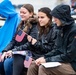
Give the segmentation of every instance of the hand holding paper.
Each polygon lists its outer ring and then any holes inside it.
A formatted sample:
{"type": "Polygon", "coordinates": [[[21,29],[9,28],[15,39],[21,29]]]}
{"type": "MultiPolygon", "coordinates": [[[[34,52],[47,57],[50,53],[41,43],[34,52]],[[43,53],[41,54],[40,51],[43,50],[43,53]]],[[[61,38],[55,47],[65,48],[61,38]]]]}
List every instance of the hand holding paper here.
{"type": "Polygon", "coordinates": [[[36,58],[35,62],[38,66],[39,65],[42,63],[46,63],[45,59],[43,58],[45,57],[41,57],[37,59],[36,58]]]}

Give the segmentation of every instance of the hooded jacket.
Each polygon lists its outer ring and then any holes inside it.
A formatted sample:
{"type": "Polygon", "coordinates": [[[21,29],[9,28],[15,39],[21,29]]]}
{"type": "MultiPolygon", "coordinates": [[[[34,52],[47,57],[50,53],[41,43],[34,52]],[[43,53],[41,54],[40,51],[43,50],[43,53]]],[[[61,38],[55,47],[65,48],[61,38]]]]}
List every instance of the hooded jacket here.
{"type": "Polygon", "coordinates": [[[57,7],[53,9],[53,10],[50,14],[55,17],[57,18],[61,21],[63,25],[69,25],[74,22],[74,20],[71,16],[71,12],[70,14],[71,11],[69,5],[58,5],[57,7]]]}
{"type": "Polygon", "coordinates": [[[8,44],[9,44],[13,37],[13,36],[15,33],[19,23],[20,23],[20,19],[21,21],[19,14],[17,13],[10,0],[2,0],[2,2],[0,2],[0,16],[6,18],[6,20],[4,24],[0,29],[0,51],[1,53],[8,44]]]}
{"type": "Polygon", "coordinates": [[[76,37],[75,39],[76,35],[76,24],[75,24],[73,19],[70,14],[70,9],[69,5],[59,5],[53,9],[51,13],[51,15],[57,18],[62,22],[62,26],[58,27],[57,28],[58,32],[57,33],[57,38],[55,44],[55,48],[50,52],[45,55],[45,58],[47,62],[51,61],[50,62],[52,61],[57,62],[70,63],[75,71],[76,71],[76,37]]]}

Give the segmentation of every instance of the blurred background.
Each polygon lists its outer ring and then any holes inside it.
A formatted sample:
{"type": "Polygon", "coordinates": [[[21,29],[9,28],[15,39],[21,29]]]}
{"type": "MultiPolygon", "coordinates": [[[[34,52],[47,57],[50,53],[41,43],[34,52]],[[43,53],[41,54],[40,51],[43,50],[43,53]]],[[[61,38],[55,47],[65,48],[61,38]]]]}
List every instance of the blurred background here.
{"type": "MultiPolygon", "coordinates": [[[[76,19],[76,0],[10,0],[15,8],[16,8],[16,10],[19,14],[19,10],[20,8],[23,4],[27,4],[28,3],[33,5],[35,10],[35,13],[37,13],[38,9],[42,7],[47,7],[51,8],[51,10],[56,6],[60,4],[66,4],[70,5],[71,9],[71,13],[74,18],[76,19]]],[[[1,23],[4,23],[3,19],[1,22],[0,20],[0,24],[4,25],[1,23]]],[[[3,0],[0,0],[1,3],[3,0]]]]}
{"type": "MultiPolygon", "coordinates": [[[[42,7],[48,7],[52,9],[57,5],[62,3],[67,4],[71,5],[70,4],[70,0],[10,0],[18,12],[19,12],[19,8],[24,4],[30,3],[31,4],[35,7],[34,8],[36,13],[38,9],[42,7]]],[[[2,1],[4,0],[0,0],[0,2],[2,1]]]]}

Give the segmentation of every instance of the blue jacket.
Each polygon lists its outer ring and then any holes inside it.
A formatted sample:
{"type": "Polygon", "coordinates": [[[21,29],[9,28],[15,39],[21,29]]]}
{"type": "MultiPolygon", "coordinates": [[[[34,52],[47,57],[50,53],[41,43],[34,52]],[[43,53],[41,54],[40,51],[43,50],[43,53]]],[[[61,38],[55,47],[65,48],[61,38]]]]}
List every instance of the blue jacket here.
{"type": "Polygon", "coordinates": [[[13,36],[20,21],[20,17],[14,8],[12,4],[9,0],[4,0],[4,1],[0,3],[0,15],[5,18],[6,18],[5,24],[0,28],[0,51],[1,53],[3,49],[8,45],[11,40],[13,36]]]}

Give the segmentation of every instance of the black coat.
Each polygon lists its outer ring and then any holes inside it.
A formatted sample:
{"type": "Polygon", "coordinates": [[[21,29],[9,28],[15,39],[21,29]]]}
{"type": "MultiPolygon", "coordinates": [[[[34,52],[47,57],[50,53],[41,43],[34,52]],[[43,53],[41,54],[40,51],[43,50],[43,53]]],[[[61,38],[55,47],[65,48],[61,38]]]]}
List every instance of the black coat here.
{"type": "Polygon", "coordinates": [[[53,16],[57,18],[62,22],[62,26],[57,27],[58,31],[57,32],[57,37],[55,43],[55,47],[54,45],[55,48],[50,52],[45,55],[45,58],[47,62],[60,62],[67,63],[71,63],[72,66],[75,71],[76,71],[76,24],[74,23],[74,19],[71,17],[70,12],[70,7],[67,5],[61,5],[57,6],[57,7],[53,9],[52,14],[53,16]]]}
{"type": "MultiPolygon", "coordinates": [[[[17,35],[18,30],[17,30],[15,35],[12,40],[6,47],[3,51],[4,52],[5,51],[12,50],[18,47],[19,46],[24,44],[28,41],[26,35],[24,38],[21,42],[16,41],[15,39],[16,33],[17,35]]],[[[38,29],[37,28],[37,23],[30,23],[32,24],[32,28],[28,30],[27,34],[32,36],[33,38],[37,38],[38,29]]],[[[22,27],[22,29],[23,29],[23,28],[22,27]]]]}
{"type": "MultiPolygon", "coordinates": [[[[39,39],[39,40],[37,40],[37,42],[33,45],[31,43],[27,42],[27,43],[21,46],[16,48],[12,50],[31,50],[34,59],[40,58],[39,57],[44,56],[44,54],[45,54],[49,52],[53,49],[54,43],[56,38],[56,30],[55,30],[55,26],[50,27],[50,31],[45,35],[44,34],[41,36],[40,40],[39,37],[37,39],[39,39]]],[[[39,36],[39,35],[38,36],[39,36]]]]}
{"type": "Polygon", "coordinates": [[[66,31],[62,32],[60,29],[57,34],[57,38],[55,44],[55,49],[52,50],[52,51],[45,55],[45,58],[47,62],[52,62],[50,61],[54,62],[52,61],[56,62],[60,62],[71,63],[74,69],[76,70],[76,37],[75,39],[76,35],[76,24],[74,24],[70,26],[65,26],[64,29],[66,31]]]}
{"type": "Polygon", "coordinates": [[[49,52],[53,49],[55,42],[56,37],[56,33],[55,26],[52,26],[50,29],[50,30],[45,37],[45,35],[42,35],[41,39],[40,39],[33,45],[31,45],[31,49],[33,56],[33,58],[37,59],[38,58],[45,55],[45,54],[49,52]]]}

